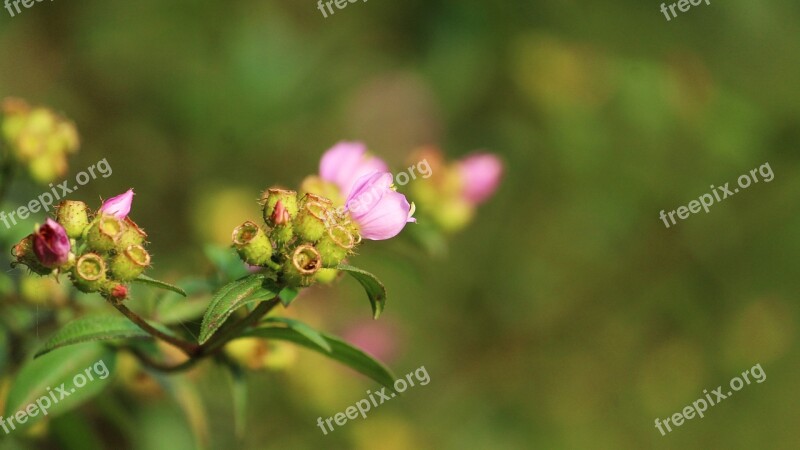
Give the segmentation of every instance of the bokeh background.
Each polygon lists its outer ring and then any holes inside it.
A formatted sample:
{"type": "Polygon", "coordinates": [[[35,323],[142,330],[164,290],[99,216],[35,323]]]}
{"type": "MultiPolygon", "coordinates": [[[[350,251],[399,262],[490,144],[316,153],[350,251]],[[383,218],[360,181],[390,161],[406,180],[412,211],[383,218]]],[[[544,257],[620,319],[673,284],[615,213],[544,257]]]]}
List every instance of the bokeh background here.
{"type": "MultiPolygon", "coordinates": [[[[432,380],[324,437],[315,419],[331,416],[362,398],[375,383],[304,349],[290,354],[282,370],[251,373],[246,439],[234,439],[230,393],[223,373],[211,368],[198,377],[210,448],[551,449],[795,449],[800,441],[798,306],[800,140],[800,7],[796,2],[731,0],[698,6],[667,23],[656,2],[435,1],[357,2],[325,19],[312,1],[119,1],[41,2],[13,18],[0,10],[0,96],[13,95],[58,109],[76,122],[82,138],[81,152],[70,159],[70,176],[106,157],[114,175],[91,182],[71,197],[93,203],[134,186],[136,221],[149,232],[156,276],[170,280],[210,270],[203,248],[210,243],[227,244],[233,226],[260,215],[255,200],[270,185],[296,186],[305,175],[315,173],[321,153],[340,139],[362,140],[400,171],[418,145],[437,144],[452,159],[482,148],[501,154],[507,169],[501,188],[466,229],[450,237],[447,254],[431,257],[405,238],[365,245],[356,263],[379,276],[389,288],[389,306],[380,320],[372,324],[364,295],[350,279],[312,292],[292,306],[292,314],[331,332],[374,345],[399,376],[424,365],[432,380]],[[660,209],[672,210],[768,161],[776,176],[666,230],[658,216],[660,209]],[[759,362],[768,380],[748,387],[662,438],[654,424],[759,362]]],[[[1,448],[72,448],[195,449],[190,425],[176,402],[153,387],[146,396],[119,381],[98,400],[53,421],[38,436],[0,441],[1,448]]],[[[24,204],[44,189],[19,180],[3,210],[24,204]]],[[[26,235],[38,215],[6,240],[26,235]]]]}

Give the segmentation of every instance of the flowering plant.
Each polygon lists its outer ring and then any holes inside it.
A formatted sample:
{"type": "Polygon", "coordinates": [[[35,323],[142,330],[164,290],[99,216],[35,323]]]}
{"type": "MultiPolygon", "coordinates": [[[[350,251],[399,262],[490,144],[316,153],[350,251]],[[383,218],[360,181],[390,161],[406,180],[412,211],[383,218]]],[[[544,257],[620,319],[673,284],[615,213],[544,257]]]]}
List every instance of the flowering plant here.
{"type": "MultiPolygon", "coordinates": [[[[206,282],[201,289],[191,283],[168,284],[145,275],[153,260],[146,247],[147,234],[132,220],[134,189],[105,200],[94,212],[84,201],[63,200],[54,215],[12,247],[13,267],[26,267],[31,273],[42,276],[68,279],[79,292],[98,294],[121,314],[81,314],[59,326],[35,352],[36,359],[23,365],[10,394],[5,410],[13,412],[32,394],[30,379],[47,378],[49,384],[69,375],[67,360],[101,358],[113,369],[117,354],[131,355],[149,371],[172,373],[186,371],[207,359],[228,367],[238,383],[241,368],[260,368],[259,359],[253,360],[249,344],[254,341],[287,342],[309,348],[340,362],[392,389],[394,377],[389,369],[360,349],[295,319],[268,314],[279,307],[288,308],[304,289],[318,283],[331,283],[341,272],[350,275],[364,288],[376,320],[384,309],[387,295],[384,285],[373,274],[348,264],[364,240],[381,241],[397,237],[408,224],[416,222],[415,205],[396,189],[386,163],[368,153],[365,145],[355,142],[341,142],[322,155],[318,175],[304,179],[299,192],[275,187],[266,189],[260,197],[260,220],[248,220],[232,230],[231,245],[239,259],[238,267],[247,273],[230,277],[214,289],[206,282]],[[200,302],[162,302],[175,307],[167,313],[179,318],[162,323],[132,308],[131,284],[144,284],[184,297],[206,290],[214,293],[200,302]],[[68,346],[72,352],[59,350],[68,346]]],[[[473,195],[485,199],[495,187],[500,173],[492,173],[484,191],[473,195]]],[[[84,400],[97,391],[83,390],[74,398],[84,400]]]]}

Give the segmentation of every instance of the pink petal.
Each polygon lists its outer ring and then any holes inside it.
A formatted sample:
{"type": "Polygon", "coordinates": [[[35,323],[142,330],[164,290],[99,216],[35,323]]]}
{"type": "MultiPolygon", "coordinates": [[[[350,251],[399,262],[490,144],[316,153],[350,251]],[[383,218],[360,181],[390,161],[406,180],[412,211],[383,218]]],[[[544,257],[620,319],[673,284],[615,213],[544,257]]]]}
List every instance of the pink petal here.
{"type": "Polygon", "coordinates": [[[495,155],[487,153],[482,153],[469,156],[458,163],[458,167],[461,174],[463,186],[462,193],[465,199],[475,204],[483,202],[493,195],[499,184],[503,173],[503,162],[495,155]]]}
{"type": "Polygon", "coordinates": [[[126,218],[130,211],[134,193],[133,189],[130,189],[124,193],[106,200],[100,208],[99,212],[106,214],[112,215],[121,220],[126,218]]]}
{"type": "Polygon", "coordinates": [[[366,239],[375,240],[383,240],[391,238],[400,233],[406,223],[416,221],[409,216],[411,208],[405,196],[391,189],[392,175],[387,172],[364,175],[355,184],[347,200],[346,206],[351,216],[359,225],[361,236],[366,239]]]}
{"type": "Polygon", "coordinates": [[[320,177],[324,180],[331,182],[337,185],[344,196],[351,191],[354,183],[362,176],[375,172],[386,172],[389,168],[381,159],[368,155],[366,146],[360,142],[347,142],[343,141],[336,144],[323,155],[320,162],[320,177]]]}

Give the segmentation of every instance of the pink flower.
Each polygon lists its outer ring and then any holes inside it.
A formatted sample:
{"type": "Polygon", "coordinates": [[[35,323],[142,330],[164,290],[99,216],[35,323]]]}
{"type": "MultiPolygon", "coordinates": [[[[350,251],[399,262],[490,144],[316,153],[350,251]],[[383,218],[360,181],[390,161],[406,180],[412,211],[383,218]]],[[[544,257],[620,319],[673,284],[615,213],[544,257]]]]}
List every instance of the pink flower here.
{"type": "Polygon", "coordinates": [[[503,162],[495,155],[487,153],[479,153],[467,157],[457,163],[462,180],[462,195],[468,201],[474,204],[481,203],[491,197],[499,185],[503,171],[503,162]]]}
{"type": "Polygon", "coordinates": [[[133,189],[130,189],[124,193],[106,200],[102,205],[98,211],[102,213],[112,215],[121,220],[126,218],[130,211],[134,193],[133,189]]]}
{"type": "Polygon", "coordinates": [[[375,172],[361,177],[356,181],[348,195],[345,207],[349,211],[351,216],[359,225],[361,236],[366,239],[375,240],[384,240],[396,236],[408,222],[416,222],[416,219],[412,218],[413,211],[405,196],[391,189],[393,176],[387,172],[375,172]]]}
{"type": "Polygon", "coordinates": [[[395,359],[401,351],[400,329],[395,325],[384,320],[380,323],[371,320],[367,321],[358,322],[352,325],[343,332],[343,336],[346,342],[348,342],[379,360],[388,363],[395,359]]]}
{"type": "Polygon", "coordinates": [[[376,157],[368,155],[366,145],[360,142],[348,142],[342,141],[330,148],[322,157],[320,163],[320,177],[324,180],[336,184],[343,196],[349,193],[357,180],[363,176],[376,172],[387,172],[388,168],[385,162],[376,157]]]}
{"type": "Polygon", "coordinates": [[[36,230],[34,234],[34,252],[37,258],[42,265],[48,268],[54,268],[62,265],[67,262],[69,253],[71,249],[70,241],[64,228],[58,223],[48,218],[45,223],[36,230]]]}

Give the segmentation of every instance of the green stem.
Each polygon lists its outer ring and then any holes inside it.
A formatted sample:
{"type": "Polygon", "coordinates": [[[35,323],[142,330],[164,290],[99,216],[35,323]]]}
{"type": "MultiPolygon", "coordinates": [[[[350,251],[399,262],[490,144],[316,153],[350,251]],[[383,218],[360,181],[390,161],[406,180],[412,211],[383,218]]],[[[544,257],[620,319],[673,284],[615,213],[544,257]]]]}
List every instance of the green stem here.
{"type": "Polygon", "coordinates": [[[0,177],[3,177],[0,180],[0,204],[4,201],[13,180],[14,176],[14,165],[11,157],[7,154],[6,154],[2,163],[0,166],[0,177]]]}

